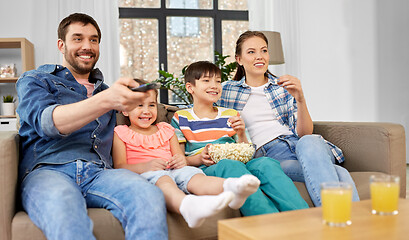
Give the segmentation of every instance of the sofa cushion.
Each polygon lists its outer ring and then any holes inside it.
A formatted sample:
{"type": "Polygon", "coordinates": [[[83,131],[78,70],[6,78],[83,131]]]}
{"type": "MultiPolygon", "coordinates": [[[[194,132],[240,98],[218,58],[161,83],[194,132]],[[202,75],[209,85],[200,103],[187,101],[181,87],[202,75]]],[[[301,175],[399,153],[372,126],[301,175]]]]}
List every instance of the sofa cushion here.
{"type": "MultiPolygon", "coordinates": [[[[197,228],[189,228],[182,216],[179,214],[168,212],[167,217],[169,232],[169,239],[179,240],[202,239],[217,239],[217,221],[223,219],[232,218],[241,216],[239,210],[234,210],[227,208],[219,213],[207,219],[201,227],[197,228]]],[[[106,209],[90,208],[88,210],[88,214],[92,220],[94,225],[94,235],[99,240],[118,240],[125,239],[123,229],[119,221],[106,209]]],[[[45,236],[39,228],[37,228],[29,218],[26,212],[20,210],[14,217],[12,224],[12,233],[13,239],[24,240],[46,240],[45,236]]]]}

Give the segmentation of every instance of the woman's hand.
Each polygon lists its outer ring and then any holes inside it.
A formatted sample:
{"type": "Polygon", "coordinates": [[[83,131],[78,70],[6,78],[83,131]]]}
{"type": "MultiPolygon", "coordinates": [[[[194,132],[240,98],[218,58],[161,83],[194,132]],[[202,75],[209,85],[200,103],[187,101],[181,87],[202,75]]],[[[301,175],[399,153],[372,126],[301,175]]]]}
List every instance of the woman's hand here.
{"type": "Polygon", "coordinates": [[[299,137],[312,134],[313,130],[313,123],[307,107],[300,81],[298,78],[288,75],[283,75],[278,80],[278,84],[285,88],[295,99],[297,102],[297,125],[296,130],[299,137]]]}
{"type": "Polygon", "coordinates": [[[184,156],[180,154],[176,154],[172,156],[172,157],[168,163],[168,168],[173,169],[178,169],[182,168],[187,165],[185,156],[184,156]]]}
{"type": "Polygon", "coordinates": [[[283,87],[295,98],[297,102],[303,102],[305,101],[303,91],[301,85],[301,83],[299,79],[293,76],[289,75],[284,75],[278,78],[278,84],[283,87]]]}

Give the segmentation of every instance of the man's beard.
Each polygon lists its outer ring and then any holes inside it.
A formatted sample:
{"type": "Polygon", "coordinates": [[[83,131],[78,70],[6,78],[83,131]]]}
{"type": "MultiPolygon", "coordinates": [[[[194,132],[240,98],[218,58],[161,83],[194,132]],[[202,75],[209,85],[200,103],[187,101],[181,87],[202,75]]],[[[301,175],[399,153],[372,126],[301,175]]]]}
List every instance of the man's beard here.
{"type": "MultiPolygon", "coordinates": [[[[98,58],[95,54],[90,51],[82,52],[81,53],[91,54],[92,58],[96,59],[95,60],[92,64],[93,65],[83,65],[79,64],[79,63],[75,56],[70,55],[66,47],[65,48],[65,53],[64,55],[65,59],[70,65],[76,73],[81,74],[87,74],[91,72],[94,68],[98,60],[98,58]]],[[[77,53],[74,54],[78,54],[78,51],[77,53]]]]}

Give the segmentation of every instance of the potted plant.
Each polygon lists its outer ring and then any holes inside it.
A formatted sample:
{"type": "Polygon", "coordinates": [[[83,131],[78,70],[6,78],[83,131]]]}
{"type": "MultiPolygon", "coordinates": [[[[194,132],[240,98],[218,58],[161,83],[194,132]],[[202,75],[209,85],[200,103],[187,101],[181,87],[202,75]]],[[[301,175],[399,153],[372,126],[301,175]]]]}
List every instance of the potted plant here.
{"type": "Polygon", "coordinates": [[[2,107],[3,115],[10,116],[16,115],[15,114],[15,107],[14,105],[15,99],[13,95],[5,95],[7,96],[3,96],[3,100],[2,107]]]}
{"type": "MultiPolygon", "coordinates": [[[[187,67],[186,65],[182,70],[182,74],[180,78],[175,77],[174,74],[161,70],[157,71],[160,73],[160,77],[154,81],[161,84],[161,89],[169,90],[175,94],[184,104],[188,105],[193,103],[193,100],[190,95],[187,91],[185,87],[185,83],[183,79],[184,74],[187,67]]],[[[216,51],[215,50],[216,59],[215,63],[221,70],[221,75],[222,73],[221,80],[222,82],[226,81],[230,79],[231,75],[237,67],[237,63],[233,62],[226,65],[225,59],[230,56],[228,55],[224,56],[216,51]]]]}

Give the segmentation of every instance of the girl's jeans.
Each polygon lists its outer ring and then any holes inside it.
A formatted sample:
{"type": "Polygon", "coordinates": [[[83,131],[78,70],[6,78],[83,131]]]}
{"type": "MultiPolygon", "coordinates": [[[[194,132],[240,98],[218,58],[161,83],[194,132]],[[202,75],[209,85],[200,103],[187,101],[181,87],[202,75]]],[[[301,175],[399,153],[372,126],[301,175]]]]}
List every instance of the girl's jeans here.
{"type": "Polygon", "coordinates": [[[167,239],[166,207],[163,195],[160,189],[149,183],[139,175],[124,169],[107,169],[94,163],[77,160],[63,165],[45,165],[34,170],[22,181],[22,203],[30,218],[43,232],[47,239],[87,240],[94,239],[93,233],[93,224],[87,214],[87,208],[104,208],[110,211],[120,222],[125,232],[125,239],[167,239]]]}
{"type": "Polygon", "coordinates": [[[320,184],[324,182],[347,182],[352,184],[353,192],[353,201],[359,201],[359,197],[354,182],[346,169],[338,165],[335,165],[335,159],[328,145],[321,136],[313,135],[307,135],[300,138],[293,135],[288,136],[281,136],[274,140],[264,145],[257,150],[255,157],[265,156],[270,157],[279,161],[286,175],[290,177],[293,181],[304,182],[311,198],[315,206],[321,206],[320,184]]]}

